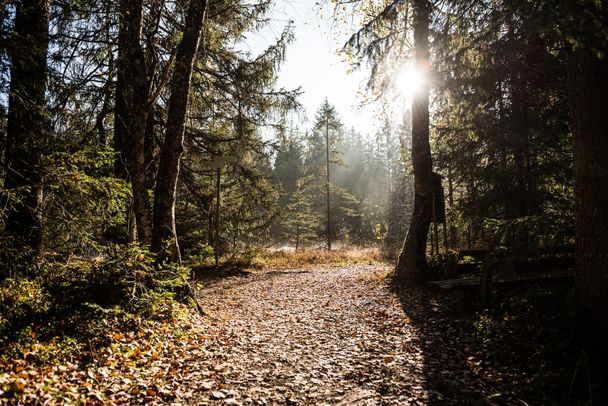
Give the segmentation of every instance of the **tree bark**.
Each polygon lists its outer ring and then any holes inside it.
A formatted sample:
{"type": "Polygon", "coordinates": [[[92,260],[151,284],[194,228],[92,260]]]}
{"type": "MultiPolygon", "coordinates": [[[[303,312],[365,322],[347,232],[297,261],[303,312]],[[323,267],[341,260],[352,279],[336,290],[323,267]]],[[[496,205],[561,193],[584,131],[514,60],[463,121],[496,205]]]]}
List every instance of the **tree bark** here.
{"type": "Polygon", "coordinates": [[[143,243],[150,243],[152,235],[152,226],[151,211],[146,180],[145,145],[146,124],[150,109],[150,99],[151,79],[146,67],[146,62],[141,43],[142,22],[143,14],[143,1],[122,0],[120,6],[120,23],[115,115],[115,147],[118,154],[115,169],[116,175],[131,180],[133,199],[133,210],[136,222],[138,240],[143,243]]]}
{"type": "Polygon", "coordinates": [[[175,226],[175,209],[177,184],[179,173],[180,159],[184,149],[184,133],[185,121],[189,98],[191,78],[193,69],[194,60],[197,53],[207,6],[207,0],[191,0],[188,11],[183,36],[178,48],[175,64],[170,86],[171,91],[167,121],[167,127],[164,142],[161,149],[159,165],[154,195],[154,228],[152,240],[152,250],[159,253],[163,248],[164,241],[170,241],[172,257],[179,260],[179,248],[175,226]]]}
{"type": "Polygon", "coordinates": [[[568,73],[571,120],[571,127],[573,135],[576,208],[576,278],[577,330],[581,342],[589,348],[603,351],[608,338],[608,239],[605,234],[608,229],[608,121],[608,62],[606,58],[608,49],[604,49],[603,58],[599,58],[594,51],[584,48],[569,51],[568,73]]]}
{"type": "Polygon", "coordinates": [[[330,155],[329,148],[330,150],[329,141],[329,126],[328,117],[326,117],[325,127],[326,157],[326,202],[327,230],[327,247],[328,251],[331,251],[331,217],[330,194],[330,155]]]}
{"type": "Polygon", "coordinates": [[[11,76],[7,125],[6,170],[5,186],[15,199],[11,203],[5,226],[5,234],[12,239],[13,247],[19,251],[29,247],[37,255],[42,248],[43,234],[41,206],[42,202],[43,154],[48,131],[46,123],[47,118],[45,96],[47,76],[47,57],[49,41],[49,0],[23,0],[17,3],[12,47],[9,51],[11,60],[10,72],[11,76]]]}
{"type": "Polygon", "coordinates": [[[414,27],[415,61],[416,68],[420,70],[427,79],[422,85],[420,90],[412,97],[412,150],[411,154],[414,174],[414,206],[409,228],[397,263],[396,272],[398,278],[403,280],[420,281],[423,271],[427,268],[426,255],[426,247],[431,217],[433,180],[432,175],[432,162],[429,139],[429,86],[428,82],[430,75],[429,42],[428,38],[429,30],[430,5],[427,0],[415,0],[414,5],[414,27]]]}

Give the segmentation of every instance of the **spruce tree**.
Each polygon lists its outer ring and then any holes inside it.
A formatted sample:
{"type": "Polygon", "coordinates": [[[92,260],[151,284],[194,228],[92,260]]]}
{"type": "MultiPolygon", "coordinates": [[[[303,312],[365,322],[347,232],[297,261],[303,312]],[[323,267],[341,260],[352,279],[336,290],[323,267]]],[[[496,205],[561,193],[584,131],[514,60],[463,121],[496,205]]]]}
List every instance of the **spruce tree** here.
{"type": "Polygon", "coordinates": [[[31,250],[35,257],[41,251],[43,240],[42,200],[43,196],[43,155],[49,139],[48,119],[46,106],[47,58],[49,43],[49,12],[50,2],[46,0],[24,0],[16,4],[14,28],[11,40],[10,57],[10,79],[9,102],[6,131],[7,136],[5,158],[6,175],[4,185],[9,194],[8,211],[4,229],[5,234],[11,238],[17,252],[31,250]]]}
{"type": "MultiPolygon", "coordinates": [[[[326,248],[331,251],[331,242],[335,232],[332,232],[331,179],[331,172],[333,164],[339,153],[334,149],[341,130],[342,126],[336,111],[326,98],[325,100],[316,112],[310,140],[308,154],[305,163],[308,170],[307,174],[316,178],[318,189],[325,197],[325,211],[326,217],[325,228],[326,248]]],[[[317,202],[318,207],[323,204],[317,202]]]]}

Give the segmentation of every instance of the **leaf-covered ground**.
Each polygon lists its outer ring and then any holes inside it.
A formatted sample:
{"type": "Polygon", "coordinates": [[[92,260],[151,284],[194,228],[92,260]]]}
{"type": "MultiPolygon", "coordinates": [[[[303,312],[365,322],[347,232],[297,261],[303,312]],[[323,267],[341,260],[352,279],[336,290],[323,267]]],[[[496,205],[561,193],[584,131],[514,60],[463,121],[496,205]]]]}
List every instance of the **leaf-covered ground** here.
{"type": "Polygon", "coordinates": [[[451,340],[458,340],[461,334],[455,334],[434,314],[439,308],[414,289],[408,294],[409,300],[401,300],[383,278],[389,269],[378,265],[357,265],[267,271],[245,277],[239,276],[220,279],[200,291],[200,300],[208,311],[219,338],[212,357],[201,361],[205,371],[204,388],[194,386],[193,401],[204,403],[220,399],[231,404],[338,404],[342,405],[456,403],[469,402],[484,398],[483,385],[467,365],[462,344],[451,340]],[[424,349],[436,346],[439,356],[430,357],[424,349]],[[421,322],[428,324],[423,335],[416,325],[421,322]]]}
{"type": "MultiPolygon", "coordinates": [[[[538,371],[502,366],[488,357],[487,345],[471,337],[471,319],[459,319],[458,313],[449,313],[428,291],[415,289],[395,290],[385,277],[390,268],[377,264],[357,264],[254,271],[199,280],[198,299],[208,316],[202,318],[188,312],[171,320],[144,323],[134,333],[106,332],[113,345],[98,353],[82,347],[83,354],[75,353],[64,363],[45,363],[41,354],[29,353],[0,366],[0,400],[10,403],[155,404],[300,405],[512,404],[559,404],[560,400],[535,381],[538,371]]],[[[558,373],[550,379],[563,379],[558,373]]],[[[509,348],[501,353],[509,357],[509,348]]],[[[45,351],[53,346],[46,342],[45,351]]]]}

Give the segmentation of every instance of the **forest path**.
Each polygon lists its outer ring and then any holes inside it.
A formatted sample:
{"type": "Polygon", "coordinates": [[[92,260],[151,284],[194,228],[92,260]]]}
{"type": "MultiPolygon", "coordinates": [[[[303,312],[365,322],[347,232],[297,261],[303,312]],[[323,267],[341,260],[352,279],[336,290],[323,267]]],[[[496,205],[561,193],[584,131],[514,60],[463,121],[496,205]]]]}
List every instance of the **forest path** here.
{"type": "MultiPolygon", "coordinates": [[[[451,333],[439,320],[431,320],[434,307],[426,298],[427,304],[422,304],[422,295],[412,289],[406,302],[382,279],[389,269],[385,265],[368,264],[348,266],[259,271],[248,276],[232,276],[205,282],[205,287],[198,292],[199,300],[211,319],[213,342],[207,345],[207,357],[200,359],[199,374],[189,378],[192,391],[188,394],[199,404],[284,404],[394,405],[462,402],[467,391],[462,385],[466,368],[461,365],[447,369],[447,357],[452,362],[455,354],[445,354],[435,357],[425,353],[425,348],[446,348],[442,332],[451,333]],[[414,318],[425,321],[425,338],[414,324],[414,318]],[[441,383],[440,389],[448,393],[459,392],[455,399],[437,391],[437,377],[441,383]],[[433,336],[427,336],[430,328],[433,336]]],[[[470,390],[464,399],[480,399],[470,390]]]]}

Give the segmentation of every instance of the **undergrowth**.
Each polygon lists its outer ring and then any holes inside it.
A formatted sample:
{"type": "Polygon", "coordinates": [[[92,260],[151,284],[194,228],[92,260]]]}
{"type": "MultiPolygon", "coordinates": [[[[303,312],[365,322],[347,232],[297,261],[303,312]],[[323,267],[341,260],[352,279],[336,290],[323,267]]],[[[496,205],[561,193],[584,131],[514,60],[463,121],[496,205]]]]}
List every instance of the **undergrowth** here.
{"type": "Polygon", "coordinates": [[[473,369],[487,380],[510,381],[513,388],[510,399],[522,399],[533,404],[555,404],[556,399],[562,399],[565,404],[595,404],[594,399],[606,399],[605,381],[608,376],[604,366],[590,360],[586,354],[577,349],[572,340],[573,334],[570,322],[570,287],[557,284],[550,286],[523,287],[496,294],[496,303],[492,309],[478,314],[473,318],[469,346],[478,350],[478,356],[473,369]],[[506,369],[520,371],[515,375],[505,374],[506,369]],[[489,365],[500,365],[500,368],[488,368],[489,365]]]}
{"type": "Polygon", "coordinates": [[[66,263],[47,258],[29,276],[9,277],[0,282],[0,372],[9,364],[11,359],[27,357],[30,362],[41,364],[70,360],[85,363],[94,361],[96,352],[112,343],[112,331],[135,331],[143,327],[148,320],[170,319],[180,307],[177,302],[186,300],[188,269],[174,264],[156,264],[154,256],[149,252],[136,246],[126,248],[117,246],[108,250],[104,258],[93,260],[71,260],[66,263]]]}

